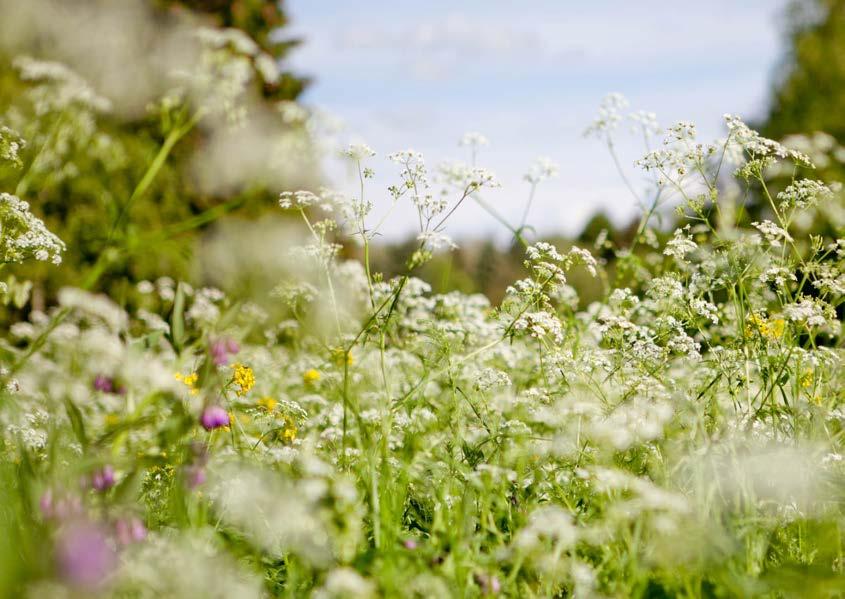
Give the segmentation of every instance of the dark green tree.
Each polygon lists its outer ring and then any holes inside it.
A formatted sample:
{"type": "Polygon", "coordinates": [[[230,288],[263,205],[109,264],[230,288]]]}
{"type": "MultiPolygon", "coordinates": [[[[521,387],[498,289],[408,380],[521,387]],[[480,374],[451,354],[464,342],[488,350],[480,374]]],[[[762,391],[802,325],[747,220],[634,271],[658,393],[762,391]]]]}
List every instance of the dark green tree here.
{"type": "Polygon", "coordinates": [[[793,0],[786,12],[788,50],[778,71],[769,112],[762,126],[762,133],[768,137],[778,139],[791,134],[822,131],[831,135],[841,143],[845,140],[845,0],[793,0]]]}

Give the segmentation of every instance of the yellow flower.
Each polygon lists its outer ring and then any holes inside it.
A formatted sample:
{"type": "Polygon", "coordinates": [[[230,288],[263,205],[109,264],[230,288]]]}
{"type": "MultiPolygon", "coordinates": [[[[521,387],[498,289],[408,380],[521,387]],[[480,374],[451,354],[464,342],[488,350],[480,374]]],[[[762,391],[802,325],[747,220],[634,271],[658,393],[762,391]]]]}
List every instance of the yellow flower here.
{"type": "Polygon", "coordinates": [[[296,439],[297,433],[297,428],[295,422],[292,418],[285,416],[285,422],[284,427],[281,433],[281,438],[283,442],[288,443],[292,443],[296,439]]]}
{"type": "Polygon", "coordinates": [[[779,339],[783,336],[785,328],[785,321],[781,319],[768,320],[766,316],[759,313],[753,313],[748,316],[745,332],[747,336],[751,336],[756,332],[762,336],[770,340],[775,341],[779,339]]]}
{"type": "Polygon", "coordinates": [[[107,414],[105,417],[105,424],[108,426],[114,426],[120,423],[120,417],[116,414],[107,414]]]}
{"type": "Polygon", "coordinates": [[[811,369],[807,369],[801,378],[800,383],[803,388],[808,388],[813,385],[814,371],[811,369]]]}
{"type": "Polygon", "coordinates": [[[278,402],[274,399],[268,396],[260,398],[257,402],[258,406],[265,409],[268,412],[272,412],[276,406],[278,402]]]}
{"type": "Polygon", "coordinates": [[[198,382],[198,373],[193,373],[186,375],[184,375],[178,372],[174,374],[175,380],[182,382],[188,389],[191,395],[197,395],[199,391],[196,387],[196,383],[198,382]]]}
{"type": "Polygon", "coordinates": [[[784,319],[774,319],[769,322],[768,331],[768,337],[778,339],[783,336],[785,327],[785,323],[784,319]]]}
{"type": "Polygon", "coordinates": [[[303,380],[304,384],[311,384],[315,383],[320,380],[321,377],[320,372],[315,369],[310,369],[305,371],[303,375],[303,380]]]}
{"type": "Polygon", "coordinates": [[[239,387],[236,391],[237,395],[242,396],[246,395],[253,387],[255,383],[255,379],[253,371],[251,368],[240,363],[235,363],[233,366],[233,382],[239,387]]]}

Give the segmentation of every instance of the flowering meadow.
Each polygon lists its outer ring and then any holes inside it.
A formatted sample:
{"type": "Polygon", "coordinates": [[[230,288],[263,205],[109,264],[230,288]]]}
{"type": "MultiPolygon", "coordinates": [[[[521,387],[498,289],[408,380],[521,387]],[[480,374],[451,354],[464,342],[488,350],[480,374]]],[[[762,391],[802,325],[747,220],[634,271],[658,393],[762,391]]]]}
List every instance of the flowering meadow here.
{"type": "MultiPolygon", "coordinates": [[[[558,247],[535,238],[529,226],[506,226],[524,252],[524,276],[511,284],[499,306],[480,295],[437,293],[415,274],[433,257],[454,247],[447,230],[453,212],[496,209],[483,199],[498,179],[483,167],[485,137],[465,135],[469,163],[431,166],[413,149],[389,154],[396,181],[388,190],[372,185],[374,151],[361,143],[343,151],[358,181],[351,189],[284,190],[272,208],[290,227],[270,248],[255,243],[248,228],[213,239],[236,266],[214,273],[235,280],[239,264],[258,264],[251,296],[163,276],[99,287],[118,257],[154,253],[167,236],[217,220],[214,209],[164,230],[119,234],[133,217],[127,206],[147,193],[186,133],[212,122],[238,128],[249,107],[240,103],[242,88],[271,62],[233,32],[204,31],[204,62],[148,108],[160,120],[164,142],[110,216],[112,233],[77,282],[36,303],[32,283],[10,274],[27,263],[58,271],[71,248],[46,225],[37,188],[75,179],[107,180],[116,151],[99,124],[110,103],[68,66],[21,56],[15,61],[26,107],[2,114],[0,153],[6,188],[0,190],[0,294],[13,320],[1,336],[0,589],[8,597],[782,597],[824,597],[845,595],[845,462],[843,456],[842,302],[845,297],[845,213],[838,185],[815,179],[810,138],[764,139],[736,116],[726,115],[723,139],[700,142],[692,122],[660,127],[650,113],[630,112],[621,95],[607,96],[583,143],[606,143],[615,160],[614,138],[633,126],[647,146],[634,166],[650,184],[640,195],[644,211],[632,242],[622,248],[603,235],[582,246],[558,247]],[[387,214],[400,202],[416,208],[418,241],[397,277],[374,271],[369,258],[387,214]],[[599,287],[601,300],[584,304],[572,282],[577,274],[599,287]]],[[[532,189],[557,171],[550,161],[539,161],[526,175],[532,189]]]]}

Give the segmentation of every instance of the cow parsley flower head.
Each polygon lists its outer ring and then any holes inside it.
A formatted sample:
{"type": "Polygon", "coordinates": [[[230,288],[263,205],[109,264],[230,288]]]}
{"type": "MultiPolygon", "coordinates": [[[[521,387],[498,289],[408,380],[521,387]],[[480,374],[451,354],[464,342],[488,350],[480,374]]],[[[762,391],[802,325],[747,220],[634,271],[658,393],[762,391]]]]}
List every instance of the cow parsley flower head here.
{"type": "Polygon", "coordinates": [[[673,238],[667,242],[663,252],[664,255],[669,256],[682,263],[686,261],[687,254],[694,252],[698,247],[689,233],[687,228],[683,229],[677,229],[674,233],[673,238]]]}
{"type": "Polygon", "coordinates": [[[785,316],[791,321],[801,323],[811,328],[816,327],[823,327],[836,320],[835,312],[832,307],[819,299],[808,297],[803,297],[798,301],[784,307],[783,311],[785,316]]]}
{"type": "Polygon", "coordinates": [[[65,245],[57,236],[50,232],[42,221],[30,212],[28,203],[20,199],[16,196],[5,193],[0,193],[0,250],[0,262],[11,263],[18,263],[30,257],[40,261],[49,261],[55,264],[61,264],[61,255],[65,250],[65,245]]]}
{"type": "Polygon", "coordinates": [[[653,112],[643,110],[639,110],[629,114],[628,118],[634,123],[633,128],[634,132],[642,131],[647,136],[657,135],[662,131],[657,120],[657,115],[653,112]]]}
{"type": "Polygon", "coordinates": [[[761,222],[753,222],[752,225],[761,232],[768,243],[773,247],[780,247],[783,241],[789,243],[793,241],[793,239],[788,232],[771,221],[766,220],[761,222]]]}
{"type": "Polygon", "coordinates": [[[99,112],[108,112],[113,108],[110,100],[98,94],[82,77],[65,65],[57,62],[44,61],[25,56],[18,56],[13,61],[13,66],[19,73],[22,80],[38,84],[39,88],[36,95],[36,110],[40,112],[47,112],[57,110],[63,110],[72,105],[81,106],[99,112]]]}
{"type": "Polygon", "coordinates": [[[279,202],[280,208],[287,209],[295,208],[302,209],[307,208],[318,203],[320,199],[317,195],[312,192],[303,190],[297,191],[285,191],[280,194],[279,202]]]}
{"type": "Polygon", "coordinates": [[[729,132],[729,143],[744,151],[752,160],[763,160],[762,164],[766,165],[777,159],[789,159],[799,165],[810,167],[814,166],[809,157],[804,153],[790,149],[776,141],[764,137],[749,127],[737,115],[725,114],[724,119],[729,132]]]}
{"type": "Polygon", "coordinates": [[[483,187],[490,188],[496,188],[501,186],[494,173],[484,168],[471,166],[462,163],[457,162],[453,163],[445,163],[440,165],[439,172],[444,183],[463,189],[471,191],[479,189],[483,187]]]}
{"type": "Polygon", "coordinates": [[[585,132],[585,136],[603,137],[610,134],[616,129],[623,118],[622,111],[630,106],[628,101],[621,93],[615,92],[607,95],[601,102],[597,115],[585,132]]]}
{"type": "Polygon", "coordinates": [[[359,161],[368,158],[373,157],[376,155],[375,151],[366,144],[362,143],[351,144],[343,151],[343,155],[353,160],[359,161]]]}
{"type": "Polygon", "coordinates": [[[13,130],[4,126],[0,126],[0,164],[5,162],[15,168],[21,168],[23,164],[20,157],[20,151],[26,146],[26,142],[13,130]]]}
{"type": "Polygon", "coordinates": [[[448,235],[435,231],[426,231],[418,235],[417,238],[425,248],[433,251],[441,249],[446,249],[453,250],[458,248],[458,246],[448,235]]]}
{"type": "Polygon", "coordinates": [[[523,178],[530,183],[536,184],[547,179],[553,178],[558,176],[559,166],[549,158],[545,157],[538,157],[523,178]]]}
{"type": "Polygon", "coordinates": [[[830,198],[833,194],[832,189],[819,180],[802,179],[791,184],[777,195],[777,198],[780,202],[780,209],[784,211],[792,209],[803,210],[816,205],[820,199],[825,199],[830,198]]]}
{"type": "Polygon", "coordinates": [[[478,132],[466,132],[462,137],[458,144],[462,147],[468,147],[477,148],[483,146],[489,145],[489,141],[487,137],[478,132]]]}

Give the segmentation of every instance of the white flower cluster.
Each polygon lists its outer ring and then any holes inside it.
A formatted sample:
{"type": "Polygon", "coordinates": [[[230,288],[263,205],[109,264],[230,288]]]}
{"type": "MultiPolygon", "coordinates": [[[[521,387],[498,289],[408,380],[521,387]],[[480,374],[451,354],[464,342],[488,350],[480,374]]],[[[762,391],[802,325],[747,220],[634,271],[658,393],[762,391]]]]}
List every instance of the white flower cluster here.
{"type": "Polygon", "coordinates": [[[356,144],[351,144],[341,153],[345,156],[353,160],[357,160],[358,161],[372,157],[376,155],[375,151],[367,145],[363,143],[356,144]]]}
{"type": "Polygon", "coordinates": [[[475,148],[488,145],[489,141],[487,137],[478,132],[466,132],[462,137],[459,143],[460,146],[465,147],[471,147],[475,148]]]}
{"type": "Polygon", "coordinates": [[[0,193],[0,263],[17,263],[29,258],[34,258],[40,261],[49,261],[56,265],[61,263],[61,255],[65,250],[65,244],[55,235],[48,230],[44,222],[30,212],[28,203],[11,194],[0,193]]]}
{"type": "Polygon", "coordinates": [[[262,51],[256,42],[242,30],[234,28],[200,28],[196,34],[201,43],[209,48],[220,49],[230,48],[234,53],[252,58],[254,68],[262,77],[265,82],[271,84],[277,83],[281,75],[273,57],[262,51]]]}
{"type": "Polygon", "coordinates": [[[807,297],[803,297],[797,302],[787,305],[783,309],[784,314],[790,321],[801,323],[811,328],[816,327],[823,327],[836,322],[836,314],[832,307],[819,299],[807,297]]]}
{"type": "Polygon", "coordinates": [[[448,199],[442,196],[435,198],[432,192],[423,155],[419,152],[409,149],[391,153],[387,158],[402,167],[399,174],[401,182],[400,186],[392,186],[388,189],[394,201],[396,201],[408,192],[411,196],[411,200],[424,220],[428,220],[443,212],[448,204],[448,199]]]}
{"type": "Polygon", "coordinates": [[[545,311],[537,311],[535,312],[526,312],[519,317],[515,322],[513,326],[514,330],[526,333],[531,337],[538,339],[544,339],[551,338],[556,344],[560,344],[563,340],[563,326],[559,319],[545,311]]]}
{"type": "Polygon", "coordinates": [[[628,101],[621,93],[615,92],[607,95],[601,102],[597,115],[590,126],[585,131],[586,136],[604,137],[610,135],[618,126],[624,117],[621,111],[625,109],[630,105],[628,101]]]}
{"type": "Polygon", "coordinates": [[[279,199],[280,208],[287,209],[295,208],[300,209],[304,209],[317,204],[320,202],[320,198],[312,192],[303,190],[297,191],[286,191],[281,193],[279,199]]]}
{"type": "Polygon", "coordinates": [[[724,119],[729,132],[728,142],[749,155],[752,160],[762,160],[765,165],[776,159],[789,159],[800,165],[809,167],[813,165],[809,157],[801,152],[789,148],[776,141],[764,137],[749,127],[737,115],[725,114],[724,119]]]}
{"type": "Polygon", "coordinates": [[[783,211],[787,211],[793,209],[802,210],[810,208],[816,205],[820,199],[825,199],[830,198],[833,194],[832,190],[826,185],[820,181],[808,179],[801,179],[791,184],[776,196],[780,203],[779,207],[783,211]]]}
{"type": "Polygon", "coordinates": [[[667,242],[663,252],[664,255],[672,257],[679,263],[685,263],[687,255],[695,251],[698,247],[688,232],[689,228],[687,227],[682,229],[677,229],[674,233],[672,239],[667,242]]]}
{"type": "Polygon", "coordinates": [[[783,242],[792,243],[793,239],[787,231],[769,220],[767,220],[760,222],[753,222],[752,226],[759,230],[768,243],[774,247],[780,247],[783,242]]]}
{"type": "Polygon", "coordinates": [[[717,147],[713,144],[703,144],[696,141],[696,126],[690,122],[682,121],[667,129],[662,142],[663,147],[649,152],[634,163],[647,172],[655,172],[657,176],[657,185],[671,184],[680,189],[684,186],[687,175],[694,172],[704,177],[707,162],[717,151],[717,147]]]}
{"type": "Polygon", "coordinates": [[[558,165],[550,159],[546,157],[539,157],[534,163],[523,177],[527,181],[532,184],[536,184],[542,181],[552,178],[557,177],[559,169],[558,165]]]}
{"type": "Polygon", "coordinates": [[[22,163],[20,153],[22,149],[26,146],[26,142],[13,130],[5,126],[0,126],[0,165],[4,162],[10,165],[14,168],[22,168],[22,163]]]}
{"type": "Polygon", "coordinates": [[[36,111],[42,114],[47,112],[60,110],[75,104],[88,108],[97,112],[107,112],[111,110],[112,105],[110,100],[100,95],[81,77],[65,65],[57,62],[42,61],[26,56],[18,56],[13,61],[13,65],[18,71],[22,80],[41,84],[41,89],[36,96],[36,111]]]}
{"type": "Polygon", "coordinates": [[[494,173],[482,167],[476,167],[457,162],[455,163],[445,163],[440,165],[438,169],[444,183],[454,186],[467,191],[472,191],[477,190],[483,187],[490,188],[495,188],[501,186],[494,173]]]}
{"type": "Polygon", "coordinates": [[[648,137],[660,134],[661,128],[657,120],[657,116],[654,112],[642,110],[638,110],[629,114],[628,117],[633,123],[632,130],[636,132],[642,131],[648,137]]]}

